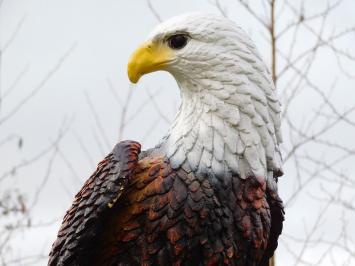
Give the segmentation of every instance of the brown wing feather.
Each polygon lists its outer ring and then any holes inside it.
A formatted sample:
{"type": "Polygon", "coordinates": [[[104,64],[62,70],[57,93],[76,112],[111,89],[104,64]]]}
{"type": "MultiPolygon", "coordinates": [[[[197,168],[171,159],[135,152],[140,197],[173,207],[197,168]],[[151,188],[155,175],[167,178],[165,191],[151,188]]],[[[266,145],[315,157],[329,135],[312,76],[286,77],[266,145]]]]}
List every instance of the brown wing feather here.
{"type": "Polygon", "coordinates": [[[95,242],[104,229],[104,226],[112,205],[119,199],[122,193],[126,188],[131,175],[136,166],[140,149],[140,144],[132,141],[125,141],[119,143],[107,157],[99,164],[97,169],[91,177],[86,182],[83,187],[75,197],[73,204],[64,217],[63,222],[58,234],[57,240],[53,244],[48,265],[91,265],[93,260],[97,255],[97,243],[95,242]]]}
{"type": "Polygon", "coordinates": [[[220,184],[214,184],[208,176],[200,176],[190,171],[181,169],[172,170],[168,160],[161,156],[154,155],[143,158],[139,161],[132,179],[132,183],[126,191],[124,203],[116,206],[116,216],[112,218],[107,226],[107,230],[101,239],[101,243],[106,243],[100,255],[100,265],[244,265],[256,265],[260,262],[266,248],[270,229],[270,211],[265,195],[266,183],[261,179],[250,177],[244,180],[237,177],[232,178],[233,184],[220,190],[216,189],[220,184]]]}
{"type": "Polygon", "coordinates": [[[267,194],[266,192],[268,202],[270,207],[271,220],[271,224],[270,233],[268,241],[268,245],[262,260],[260,266],[269,266],[269,260],[273,255],[278,245],[278,239],[281,234],[283,227],[284,215],[285,215],[283,203],[279,196],[277,192],[277,178],[270,180],[267,189],[267,194]]]}

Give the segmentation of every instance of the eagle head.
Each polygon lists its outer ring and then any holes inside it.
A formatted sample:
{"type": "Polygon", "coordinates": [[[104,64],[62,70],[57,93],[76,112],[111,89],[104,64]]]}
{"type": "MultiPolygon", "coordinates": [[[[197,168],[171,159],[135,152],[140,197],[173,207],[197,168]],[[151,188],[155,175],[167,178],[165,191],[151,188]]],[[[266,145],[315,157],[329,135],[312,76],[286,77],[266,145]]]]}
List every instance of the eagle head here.
{"type": "Polygon", "coordinates": [[[232,21],[218,15],[201,13],[190,13],[169,19],[156,27],[145,42],[132,54],[128,64],[128,77],[132,83],[137,83],[141,76],[154,71],[163,70],[172,74],[178,83],[181,93],[182,101],[177,115],[168,133],[162,142],[161,147],[169,158],[173,166],[178,167],[186,163],[192,170],[202,172],[211,172],[217,175],[237,174],[243,178],[249,175],[265,176],[269,173],[281,173],[281,159],[279,145],[281,141],[280,126],[280,105],[275,93],[273,81],[254,44],[244,31],[232,21]]]}
{"type": "Polygon", "coordinates": [[[247,67],[242,61],[249,60],[252,62],[260,58],[252,42],[242,30],[232,21],[214,14],[196,13],[189,13],[187,14],[175,17],[157,26],[150,34],[147,41],[142,44],[132,55],[128,64],[128,74],[129,78],[132,83],[137,83],[141,76],[154,71],[163,70],[170,72],[179,83],[188,80],[193,83],[201,79],[216,79],[218,74],[223,75],[225,80],[233,72],[242,70],[247,67]],[[244,56],[244,60],[237,59],[244,56]]]}

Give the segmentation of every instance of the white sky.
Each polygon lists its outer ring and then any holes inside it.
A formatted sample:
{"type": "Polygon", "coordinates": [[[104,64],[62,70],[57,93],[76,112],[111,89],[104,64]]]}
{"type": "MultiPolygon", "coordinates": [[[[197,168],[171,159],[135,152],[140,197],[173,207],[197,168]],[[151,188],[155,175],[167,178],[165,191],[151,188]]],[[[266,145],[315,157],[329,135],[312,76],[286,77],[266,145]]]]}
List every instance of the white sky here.
{"type": "MultiPolygon", "coordinates": [[[[65,53],[72,47],[72,51],[55,73],[38,92],[16,115],[1,126],[0,141],[12,133],[24,138],[24,146],[20,151],[14,140],[0,147],[0,174],[14,165],[32,157],[50,144],[56,137],[64,118],[71,121],[70,127],[59,147],[63,157],[58,155],[55,159],[49,180],[39,195],[39,203],[33,212],[34,222],[46,222],[58,218],[55,224],[16,235],[14,242],[16,248],[10,256],[27,256],[44,249],[46,254],[55,238],[61,218],[71,202],[74,195],[104,155],[109,152],[117,140],[120,117],[120,107],[109,87],[108,83],[112,84],[119,98],[124,100],[129,90],[129,83],[126,73],[127,60],[131,53],[157,23],[157,19],[152,14],[143,0],[122,1],[116,0],[51,0],[5,0],[0,10],[0,44],[3,48],[22,19],[23,23],[16,37],[4,53],[2,58],[0,86],[3,96],[22,70],[26,72],[9,96],[4,99],[0,112],[0,119],[37,86],[65,53]],[[106,143],[97,127],[85,95],[91,99],[107,136],[106,143]],[[92,158],[87,157],[76,137],[80,139],[92,158]],[[64,157],[72,164],[77,178],[62,158],[64,157]],[[102,149],[95,140],[98,134],[102,149]]],[[[142,106],[151,93],[158,92],[154,97],[167,119],[172,120],[179,101],[178,89],[173,78],[168,73],[160,72],[143,77],[138,86],[133,88],[132,101],[128,111],[128,118],[140,108],[144,108],[125,128],[123,138],[143,141],[145,148],[152,146],[163,136],[169,124],[161,118],[152,104],[142,106]]],[[[33,194],[45,176],[49,155],[20,171],[6,182],[6,187],[0,188],[0,193],[11,186],[27,194],[27,200],[31,202],[33,194]]],[[[206,0],[187,0],[171,1],[151,1],[163,19],[189,11],[219,12],[206,0]]],[[[229,15],[251,34],[266,62],[269,62],[269,50],[255,20],[230,1],[224,1],[222,5],[229,5],[229,15]]],[[[320,208],[314,203],[303,202],[295,205],[287,215],[285,229],[287,233],[303,232],[303,221],[307,221],[320,208]]],[[[334,60],[329,53],[323,52],[320,61],[312,73],[318,84],[328,90],[338,72],[334,72],[334,60]]],[[[337,82],[339,89],[331,97],[339,105],[349,106],[355,99],[354,81],[340,77],[337,82]]],[[[341,28],[354,22],[355,1],[346,1],[332,18],[330,30],[341,28]]],[[[293,110],[295,120],[305,118],[312,107],[312,99],[307,93],[293,110]]],[[[292,186],[291,175],[286,172],[280,191],[286,197],[292,186]]],[[[327,234],[339,219],[339,212],[335,211],[325,219],[329,222],[324,229],[327,234]]],[[[339,134],[344,142],[354,147],[353,132],[344,131],[331,134],[339,134]]],[[[278,255],[279,265],[287,265],[291,256],[281,247],[278,255]]],[[[318,10],[323,1],[314,1],[307,11],[318,10]]],[[[340,43],[349,49],[354,42],[353,38],[340,43]]],[[[352,163],[344,164],[344,172],[355,170],[352,163]]],[[[312,258],[312,252],[321,252],[316,249],[308,249],[308,257],[312,258]]],[[[299,46],[306,45],[309,39],[300,39],[299,46]]],[[[350,216],[350,222],[355,223],[355,216],[350,216]]],[[[279,44],[287,45],[287,40],[279,44]]],[[[314,151],[321,154],[324,150],[314,151]]]]}

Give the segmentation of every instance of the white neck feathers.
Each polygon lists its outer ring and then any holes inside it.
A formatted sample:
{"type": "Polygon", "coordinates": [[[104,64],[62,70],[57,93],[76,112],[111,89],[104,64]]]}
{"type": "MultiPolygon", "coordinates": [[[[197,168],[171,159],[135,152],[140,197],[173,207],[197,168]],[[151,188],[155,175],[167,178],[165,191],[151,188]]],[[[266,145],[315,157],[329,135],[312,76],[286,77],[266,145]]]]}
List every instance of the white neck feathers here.
{"type": "Polygon", "coordinates": [[[277,100],[274,104],[275,111],[270,110],[273,104],[269,99],[263,98],[255,85],[246,80],[240,80],[232,85],[219,82],[208,82],[208,80],[196,81],[192,85],[189,81],[179,82],[181,91],[182,101],[179,111],[167,135],[164,139],[163,147],[172,165],[176,168],[187,162],[193,171],[204,173],[212,173],[217,176],[225,176],[229,174],[237,174],[242,178],[252,175],[266,177],[268,171],[281,171],[281,159],[278,144],[280,140],[277,135],[279,129],[277,124],[279,108],[277,100]]]}

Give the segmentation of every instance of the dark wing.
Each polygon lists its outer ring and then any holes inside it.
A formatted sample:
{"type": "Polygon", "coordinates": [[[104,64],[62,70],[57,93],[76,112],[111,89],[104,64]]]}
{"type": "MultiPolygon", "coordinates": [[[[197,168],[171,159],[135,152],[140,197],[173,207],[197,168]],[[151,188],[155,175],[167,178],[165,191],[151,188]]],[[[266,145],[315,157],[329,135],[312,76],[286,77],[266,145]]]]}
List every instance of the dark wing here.
{"type": "Polygon", "coordinates": [[[268,179],[267,186],[266,195],[268,203],[270,208],[271,220],[271,227],[269,236],[268,240],[268,244],[260,266],[269,266],[269,260],[273,255],[278,245],[278,239],[281,234],[283,226],[284,216],[285,213],[282,201],[279,196],[277,190],[277,178],[272,177],[268,179]]]}
{"type": "Polygon", "coordinates": [[[137,164],[138,158],[140,151],[140,144],[133,141],[124,141],[117,144],[111,153],[99,164],[97,169],[91,177],[86,182],[81,190],[75,197],[73,204],[66,214],[56,240],[53,244],[48,265],[52,266],[69,265],[92,265],[99,246],[97,241],[102,233],[113,206],[120,197],[127,187],[130,178],[137,164]]]}

